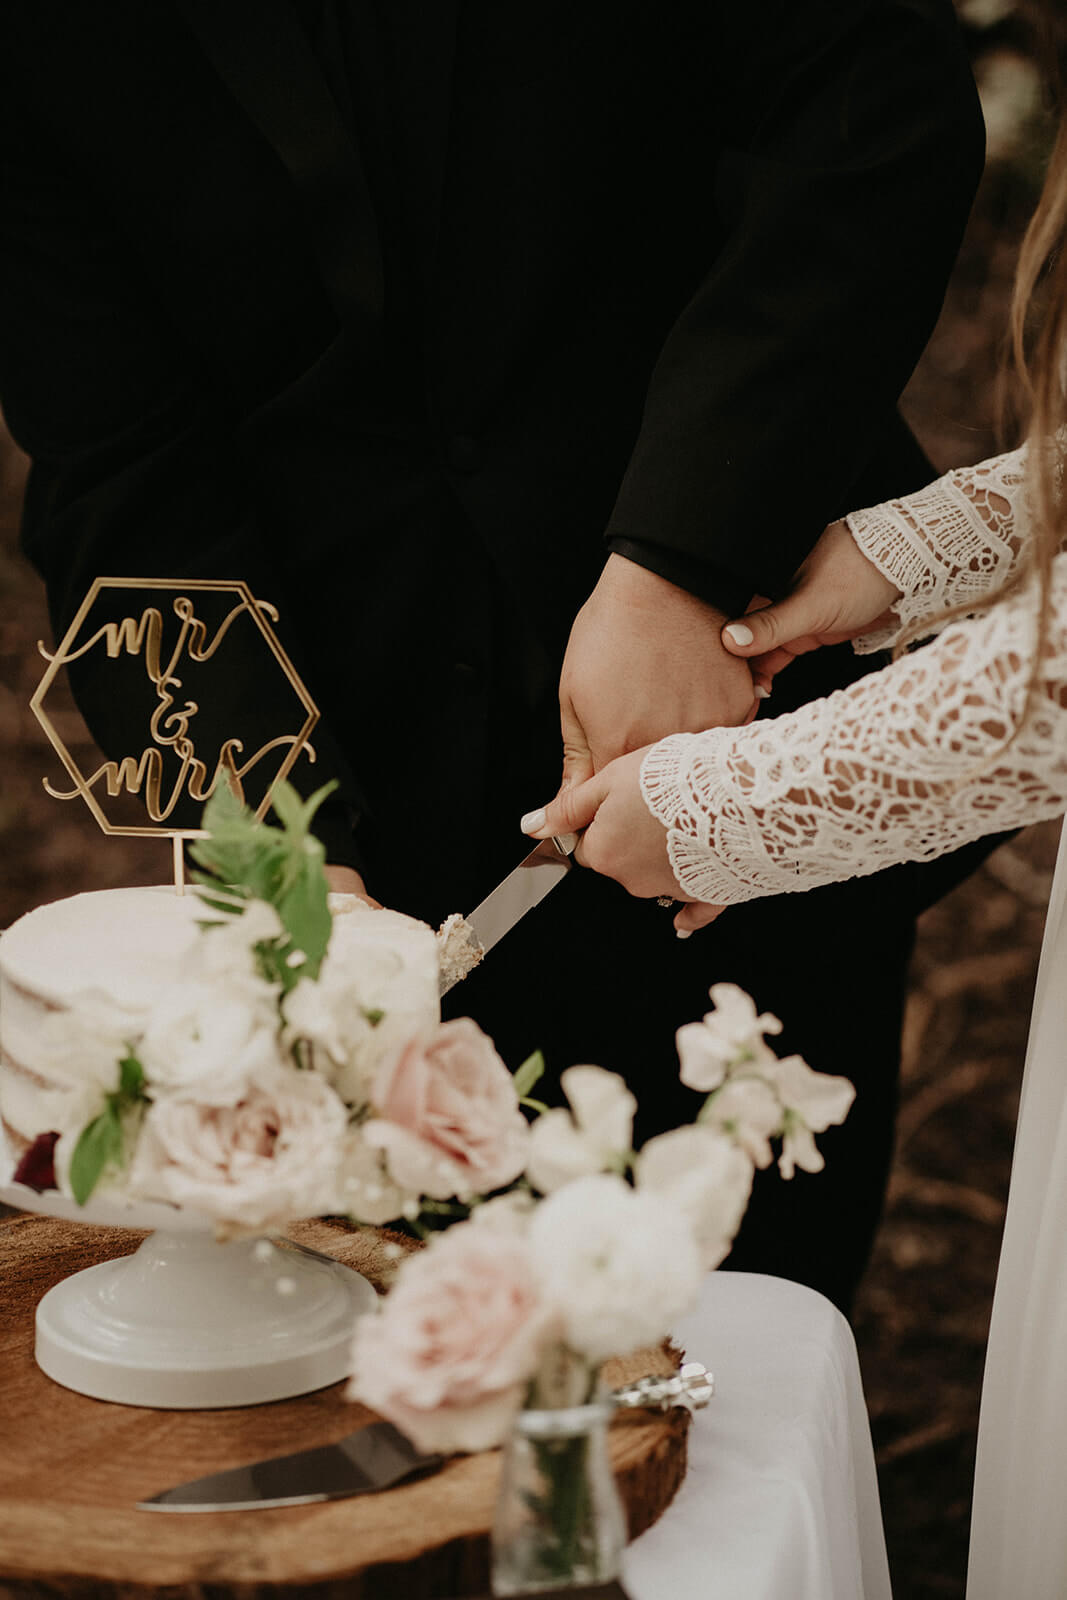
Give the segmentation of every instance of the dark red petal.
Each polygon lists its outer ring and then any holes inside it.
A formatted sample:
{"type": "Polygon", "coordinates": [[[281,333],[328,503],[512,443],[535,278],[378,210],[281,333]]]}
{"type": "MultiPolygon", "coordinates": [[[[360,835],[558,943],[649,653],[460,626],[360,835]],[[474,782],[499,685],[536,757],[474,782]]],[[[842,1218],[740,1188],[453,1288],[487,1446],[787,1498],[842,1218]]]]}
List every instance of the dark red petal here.
{"type": "Polygon", "coordinates": [[[22,1156],[14,1172],[14,1182],[23,1184],[39,1192],[57,1188],[54,1164],[54,1150],[59,1137],[57,1131],[39,1134],[22,1156]]]}

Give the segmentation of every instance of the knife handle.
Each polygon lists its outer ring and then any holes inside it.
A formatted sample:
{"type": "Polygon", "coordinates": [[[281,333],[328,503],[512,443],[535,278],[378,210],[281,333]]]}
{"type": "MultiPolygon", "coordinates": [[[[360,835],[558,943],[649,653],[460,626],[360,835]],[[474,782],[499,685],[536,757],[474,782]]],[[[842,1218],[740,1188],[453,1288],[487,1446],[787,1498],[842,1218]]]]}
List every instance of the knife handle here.
{"type": "Polygon", "coordinates": [[[552,837],[552,843],[561,855],[568,858],[574,853],[578,840],[578,836],[575,832],[552,837]]]}

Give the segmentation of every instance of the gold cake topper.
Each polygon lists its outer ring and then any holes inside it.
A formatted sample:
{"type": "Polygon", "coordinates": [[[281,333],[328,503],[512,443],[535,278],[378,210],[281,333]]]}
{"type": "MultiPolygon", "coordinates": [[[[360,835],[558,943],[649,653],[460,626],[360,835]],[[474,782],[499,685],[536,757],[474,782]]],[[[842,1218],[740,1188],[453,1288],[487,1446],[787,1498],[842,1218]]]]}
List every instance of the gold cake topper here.
{"type": "Polygon", "coordinates": [[[257,818],[265,816],[274,786],[288,775],[302,751],[314,762],[315,753],[308,741],[320,713],[273,629],[279,613],[269,602],[255,598],[243,580],[131,578],[99,578],[94,581],[55,652],[49,652],[40,640],[37,646],[48,663],[30,706],[74,784],[64,791],[44,778],[45,791],[60,801],[82,797],[105,834],[172,838],[175,882],[180,891],[183,884],[182,840],[201,836],[201,829],[166,826],[182,795],[202,803],[223,780],[244,800],[246,779],[274,752],[283,752],[254,810],[257,818]],[[245,645],[249,625],[263,650],[266,669],[281,673],[293,693],[299,726],[270,738],[248,755],[239,731],[227,733],[208,762],[198,752],[190,727],[201,707],[196,699],[179,698],[185,666],[198,667],[215,656],[234,626],[245,618],[245,645]],[[97,651],[113,662],[123,656],[143,661],[149,700],[146,743],[141,752],[104,760],[90,775],[83,773],[45,707],[46,696],[61,669],[97,651]],[[96,603],[109,591],[131,590],[173,592],[169,618],[157,605],[145,604],[138,615],[111,616],[91,629],[85,625],[96,603]],[[124,795],[141,797],[151,821],[141,825],[117,823],[109,817],[102,800],[124,795]],[[192,594],[217,596],[216,611],[228,595],[233,603],[219,619],[198,616],[192,594]],[[173,619],[177,624],[177,636],[168,639],[173,619]]]}

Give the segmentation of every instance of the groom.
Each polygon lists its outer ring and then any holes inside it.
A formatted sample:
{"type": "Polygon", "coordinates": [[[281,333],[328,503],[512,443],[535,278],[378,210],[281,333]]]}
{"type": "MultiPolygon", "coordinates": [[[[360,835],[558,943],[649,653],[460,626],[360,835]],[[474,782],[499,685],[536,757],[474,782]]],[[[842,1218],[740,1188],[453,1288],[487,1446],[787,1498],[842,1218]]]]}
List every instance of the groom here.
{"type": "MultiPolygon", "coordinates": [[[[4,10],[0,127],[11,182],[0,216],[0,404],[32,462],[24,545],[45,578],[58,632],[95,576],[114,574],[239,577],[280,609],[285,640],[324,715],[305,786],[340,779],[324,830],[337,878],[431,921],[471,906],[525,853],[517,818],[560,784],[559,679],[568,780],[669,731],[743,720],[755,703],[747,667],[721,650],[718,625],[756,593],[778,593],[827,522],[849,508],[909,490],[931,475],[894,406],[933,325],[981,165],[981,121],[948,0],[573,1],[532,6],[468,0],[38,0],[4,10]]],[[[678,1085],[672,1031],[704,1010],[711,981],[736,980],[786,1022],[785,1046],[858,1083],[850,1124],[825,1139],[828,1173],[761,1185],[732,1261],[812,1282],[846,1306],[869,1247],[891,1148],[901,995],[922,874],[901,872],[784,902],[741,908],[682,946],[666,912],[576,872],[451,997],[486,1027],[511,1065],[541,1046],[554,1070],[588,1059],[625,1073],[639,1095],[644,1133],[693,1114],[697,1101],[678,1085]]],[[[130,749],[130,702],[84,673],[76,689],[103,748],[130,749]]],[[[827,691],[859,669],[849,656],[824,651],[775,689],[774,706],[827,691]]],[[[270,739],[280,715],[271,694],[219,677],[212,703],[270,739]]]]}

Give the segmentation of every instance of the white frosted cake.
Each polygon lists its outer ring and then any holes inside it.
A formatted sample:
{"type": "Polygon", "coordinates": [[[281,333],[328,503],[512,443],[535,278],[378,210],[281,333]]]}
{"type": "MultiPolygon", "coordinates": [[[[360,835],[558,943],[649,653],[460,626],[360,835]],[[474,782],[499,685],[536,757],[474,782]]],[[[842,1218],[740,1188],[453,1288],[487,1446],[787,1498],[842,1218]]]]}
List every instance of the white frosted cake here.
{"type": "MultiPolygon", "coordinates": [[[[149,1011],[201,936],[197,923],[212,915],[194,893],[179,896],[170,888],[130,888],[82,894],[42,906],[19,919],[0,937],[0,1119],[16,1158],[39,1136],[54,1127],[56,1095],[79,1094],[92,1070],[90,1049],[80,1054],[75,1038],[57,1050],[64,1016],[77,1001],[80,1015],[96,993],[113,1014],[116,1007],[129,1014],[133,1041],[149,1011]]],[[[351,972],[353,993],[364,1010],[386,1014],[373,1040],[375,1057],[389,1047],[391,1039],[434,1024],[439,1018],[437,944],[431,928],[397,912],[372,909],[351,895],[330,897],[334,920],[328,959],[334,987],[351,972]]],[[[373,1062],[361,1063],[364,1077],[373,1062]]]]}

